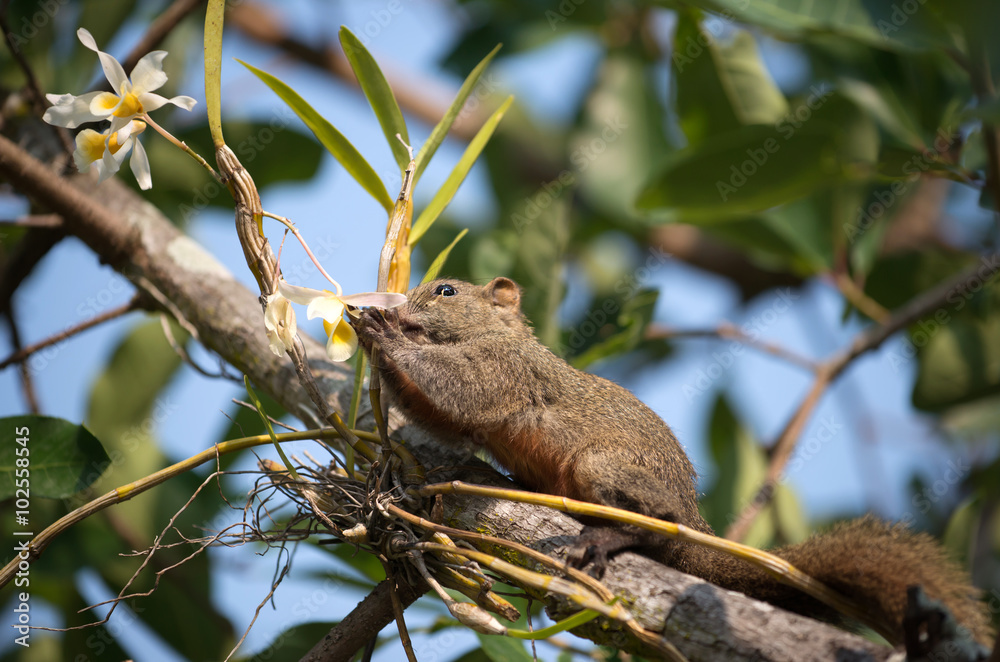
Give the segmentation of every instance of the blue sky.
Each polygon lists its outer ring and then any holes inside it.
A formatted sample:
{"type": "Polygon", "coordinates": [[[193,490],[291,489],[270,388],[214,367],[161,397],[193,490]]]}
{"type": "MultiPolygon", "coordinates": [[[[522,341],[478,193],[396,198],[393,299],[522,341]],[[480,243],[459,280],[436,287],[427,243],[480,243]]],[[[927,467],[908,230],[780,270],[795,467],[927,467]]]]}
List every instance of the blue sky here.
{"type": "MultiPolygon", "coordinates": [[[[826,395],[802,437],[808,450],[790,482],[812,519],[869,509],[897,518],[913,507],[905,488],[914,471],[934,481],[950,456],[936,440],[933,421],[914,412],[909,403],[915,364],[895,370],[888,359],[901,342],[897,338],[853,367],[826,395]],[[834,427],[831,440],[822,433],[834,427]]],[[[673,426],[698,468],[711,480],[706,424],[715,389],[725,389],[757,438],[772,441],[804,395],[811,378],[800,370],[750,350],[726,359],[727,342],[683,341],[675,358],[661,366],[618,378],[673,426]],[[683,395],[714,363],[723,367],[711,390],[692,398],[683,395]]],[[[744,311],[736,290],[723,280],[671,261],[649,276],[661,292],[655,320],[680,328],[709,328],[727,320],[737,324],[767,318],[763,336],[808,356],[823,358],[844,346],[860,326],[841,323],[841,299],[827,284],[810,283],[785,311],[778,293],[764,293],[744,311]]],[[[325,268],[350,292],[372,290],[385,212],[327,157],[314,181],[264,190],[264,208],[293,219],[313,245],[326,248],[325,268]]],[[[236,36],[226,42],[223,77],[223,118],[268,117],[283,110],[277,98],[231,57],[239,57],[284,79],[338,126],[381,174],[396,168],[377,123],[361,95],[323,75],[297,66],[236,36]]],[[[87,318],[92,301],[103,311],[127,301],[132,289],[77,240],[68,238],[53,250],[15,297],[25,342],[35,342],[87,318]]],[[[565,121],[583,89],[588,68],[579,64],[598,53],[593,42],[569,34],[543,49],[501,62],[495,75],[539,121],[550,123],[565,121]]],[[[448,90],[456,90],[460,81],[437,70],[436,61],[449,51],[458,27],[451,12],[431,0],[401,0],[401,11],[365,41],[375,56],[401,74],[412,71],[448,90]]],[[[138,320],[131,318],[87,332],[31,361],[43,412],[76,421],[84,419],[90,386],[124,333],[138,320]]],[[[168,417],[156,432],[170,458],[180,459],[216,443],[229,423],[222,414],[237,391],[232,384],[203,378],[185,366],[164,395],[183,415],[168,417]]],[[[240,628],[248,624],[254,606],[266,595],[274,564],[261,561],[248,549],[215,551],[220,568],[214,583],[216,600],[240,628]]],[[[380,2],[324,3],[299,1],[280,4],[294,32],[306,41],[335,40],[340,23],[362,35],[386,4],[380,2]]],[[[264,611],[243,650],[257,650],[290,623],[287,615],[316,589],[306,574],[328,568],[325,556],[305,549],[296,562],[296,573],[278,591],[279,614],[264,611]]],[[[191,233],[244,282],[253,287],[227,211],[201,212],[191,233]]],[[[477,165],[449,208],[449,214],[470,225],[482,224],[495,207],[482,167],[477,165]]],[[[431,637],[417,636],[418,657],[429,660],[436,649],[448,660],[475,642],[469,634],[448,631],[431,637]]],[[[780,85],[792,85],[804,73],[786,45],[765,41],[764,55],[780,85]]],[[[418,204],[443,181],[465,146],[448,140],[421,181],[418,204]]],[[[0,416],[21,413],[25,408],[14,369],[0,373],[0,416]]],[[[324,616],[332,620],[345,615],[363,595],[346,591],[330,598],[324,616]]],[[[192,75],[177,92],[199,98],[195,112],[204,112],[200,76],[192,75]]],[[[431,128],[413,121],[409,132],[417,148],[431,128]]],[[[283,265],[303,264],[303,254],[288,244],[283,265]]],[[[417,626],[442,609],[406,612],[417,626]]],[[[95,599],[103,591],[90,577],[77,578],[95,599]]],[[[375,656],[381,660],[399,659],[395,644],[375,656]]],[[[298,284],[317,287],[323,284],[315,273],[298,284]]],[[[108,50],[120,56],[129,44],[113,45],[108,50]]],[[[202,365],[214,364],[204,353],[195,352],[202,365]]],[[[319,335],[317,324],[305,328],[319,335]]],[[[275,225],[272,240],[281,236],[275,225]]]]}

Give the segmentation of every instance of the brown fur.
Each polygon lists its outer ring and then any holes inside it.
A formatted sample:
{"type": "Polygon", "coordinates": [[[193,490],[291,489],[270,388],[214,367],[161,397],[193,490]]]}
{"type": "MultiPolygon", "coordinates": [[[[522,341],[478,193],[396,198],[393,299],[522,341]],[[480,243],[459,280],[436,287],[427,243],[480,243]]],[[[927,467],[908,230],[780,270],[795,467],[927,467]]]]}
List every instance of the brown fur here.
{"type": "MultiPolygon", "coordinates": [[[[365,310],[356,326],[362,344],[368,352],[376,344],[381,350],[380,372],[386,389],[409,419],[451,441],[481,444],[521,483],[534,490],[618,507],[713,533],[698,511],[695,470],[667,424],[624,388],[602,378],[576,370],[538,343],[520,311],[519,287],[507,278],[496,278],[485,287],[443,278],[412,289],[404,306],[387,312],[365,310]]],[[[889,621],[899,625],[897,641],[901,639],[906,586],[920,583],[930,597],[943,601],[982,644],[992,638],[985,610],[965,576],[932,538],[866,517],[776,553],[820,581],[876,607],[889,621]]],[[[801,613],[836,620],[830,610],[797,590],[784,586],[742,561],[699,547],[669,541],[636,529],[589,520],[570,556],[578,565],[593,560],[600,571],[610,554],[630,547],[683,571],[801,613]]]]}

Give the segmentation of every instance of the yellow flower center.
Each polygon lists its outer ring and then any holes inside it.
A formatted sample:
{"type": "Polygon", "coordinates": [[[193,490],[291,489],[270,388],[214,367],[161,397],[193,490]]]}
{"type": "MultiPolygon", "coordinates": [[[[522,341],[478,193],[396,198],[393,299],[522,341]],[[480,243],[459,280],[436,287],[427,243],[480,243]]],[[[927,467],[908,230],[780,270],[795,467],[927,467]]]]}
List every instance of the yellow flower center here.
{"type": "Polygon", "coordinates": [[[143,108],[138,98],[134,93],[130,91],[123,96],[118,107],[113,113],[114,116],[122,118],[144,113],[143,108]]]}
{"type": "Polygon", "coordinates": [[[80,152],[86,156],[88,162],[93,162],[102,158],[105,146],[106,133],[100,133],[93,131],[79,133],[77,140],[77,146],[80,152]]]}
{"type": "MultiPolygon", "coordinates": [[[[116,132],[111,134],[108,140],[108,149],[112,155],[121,149],[122,145],[118,140],[118,133],[116,132]]],[[[138,120],[132,120],[133,129],[129,137],[136,136],[144,131],[146,127],[146,123],[138,120]]]]}

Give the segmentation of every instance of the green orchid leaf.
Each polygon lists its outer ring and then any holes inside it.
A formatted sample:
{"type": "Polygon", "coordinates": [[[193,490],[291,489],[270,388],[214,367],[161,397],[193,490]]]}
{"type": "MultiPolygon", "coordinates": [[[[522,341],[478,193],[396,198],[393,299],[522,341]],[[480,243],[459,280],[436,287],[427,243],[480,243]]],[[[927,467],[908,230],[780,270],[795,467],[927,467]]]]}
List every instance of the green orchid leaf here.
{"type": "Polygon", "coordinates": [[[468,233],[468,229],[463,229],[447,247],[441,251],[431,264],[421,282],[426,283],[438,277],[451,251],[460,240],[468,233]]]}
{"type": "Polygon", "coordinates": [[[279,79],[241,60],[237,60],[258,77],[282,99],[299,117],[313,133],[316,137],[358,183],[381,204],[388,214],[393,209],[393,201],[383,183],[373,168],[347,139],[328,121],[324,118],[290,87],[279,79]]]}
{"type": "Polygon", "coordinates": [[[58,418],[35,415],[23,415],[0,419],[0,499],[7,499],[22,491],[31,497],[66,498],[86,488],[99,478],[110,463],[110,459],[101,443],[86,427],[58,418]]]}
{"type": "Polygon", "coordinates": [[[444,116],[435,127],[419,151],[415,159],[416,167],[414,177],[414,186],[419,179],[421,175],[456,120],[470,94],[479,81],[486,68],[503,45],[497,45],[487,56],[483,58],[467,77],[444,116]]]}
{"type": "Polygon", "coordinates": [[[411,245],[415,245],[444,209],[451,200],[492,135],[504,114],[513,102],[514,97],[510,95],[485,123],[470,143],[460,159],[445,182],[414,223],[411,230],[409,240],[411,245]]]}
{"type": "Polygon", "coordinates": [[[210,0],[207,7],[204,35],[205,87],[208,123],[215,147],[218,148],[225,144],[221,124],[221,100],[220,96],[221,82],[221,49],[225,8],[225,0],[210,0]]]}
{"type": "Polygon", "coordinates": [[[339,35],[342,47],[356,77],[377,118],[402,173],[404,172],[411,158],[407,150],[397,137],[397,133],[407,145],[411,144],[403,116],[396,100],[381,70],[375,60],[362,43],[347,27],[341,27],[339,35]]]}

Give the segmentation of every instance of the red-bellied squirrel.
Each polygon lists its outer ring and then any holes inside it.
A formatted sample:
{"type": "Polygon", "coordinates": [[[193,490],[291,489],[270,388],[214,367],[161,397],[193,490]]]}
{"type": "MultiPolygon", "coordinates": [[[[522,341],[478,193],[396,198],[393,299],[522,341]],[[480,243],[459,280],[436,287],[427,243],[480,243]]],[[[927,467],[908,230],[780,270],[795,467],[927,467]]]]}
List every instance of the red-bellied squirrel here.
{"type": "MultiPolygon", "coordinates": [[[[667,424],[625,388],[572,367],[537,341],[520,308],[520,287],[510,279],[498,277],[483,287],[454,279],[437,279],[412,289],[404,306],[387,311],[365,310],[355,324],[363,348],[380,347],[380,372],[384,389],[408,419],[446,440],[480,443],[521,485],[536,491],[617,507],[684,525],[702,533],[714,533],[698,511],[695,469],[667,424]]],[[[774,553],[823,583],[878,610],[886,621],[897,625],[897,642],[901,640],[907,586],[919,583],[930,597],[942,601],[981,644],[993,639],[985,607],[966,576],[931,537],[868,516],[842,525],[799,544],[777,549],[774,553]]],[[[590,520],[568,556],[579,566],[593,561],[600,571],[612,553],[628,548],[721,586],[815,617],[838,621],[831,609],[744,562],[700,546],[671,541],[637,529],[590,520]]]]}

